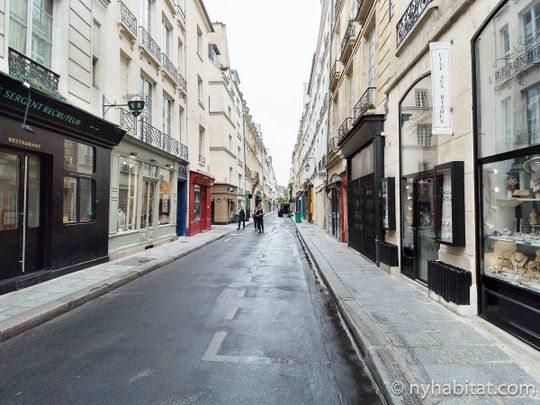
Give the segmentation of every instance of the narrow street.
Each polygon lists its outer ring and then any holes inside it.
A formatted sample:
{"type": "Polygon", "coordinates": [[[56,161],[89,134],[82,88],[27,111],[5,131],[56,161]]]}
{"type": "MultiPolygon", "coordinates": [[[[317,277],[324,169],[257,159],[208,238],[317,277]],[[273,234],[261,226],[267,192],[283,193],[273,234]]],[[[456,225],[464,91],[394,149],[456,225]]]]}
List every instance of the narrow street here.
{"type": "Polygon", "coordinates": [[[250,226],[85,305],[44,325],[3,343],[0,347],[0,404],[70,404],[81,403],[104,404],[330,404],[380,404],[376,390],[344,329],[328,292],[311,266],[295,234],[295,228],[290,220],[272,215],[265,219],[266,234],[259,234],[250,226]]]}

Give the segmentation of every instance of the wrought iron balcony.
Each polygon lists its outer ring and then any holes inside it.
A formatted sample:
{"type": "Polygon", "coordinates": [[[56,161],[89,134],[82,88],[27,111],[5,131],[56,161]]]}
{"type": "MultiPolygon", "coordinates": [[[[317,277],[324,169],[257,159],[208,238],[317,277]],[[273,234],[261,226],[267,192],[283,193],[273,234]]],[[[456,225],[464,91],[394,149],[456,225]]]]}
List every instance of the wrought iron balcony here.
{"type": "Polygon", "coordinates": [[[333,90],[337,84],[338,81],[341,75],[341,69],[342,71],[341,62],[337,60],[336,60],[332,68],[330,75],[330,89],[333,90]]]}
{"type": "Polygon", "coordinates": [[[176,11],[179,17],[182,21],[185,26],[186,20],[186,16],[184,10],[183,10],[178,2],[176,2],[176,11]]]}
{"type": "Polygon", "coordinates": [[[149,51],[148,52],[160,62],[161,62],[161,51],[159,46],[144,27],[140,26],[140,39],[145,48],[149,51]]]}
{"type": "Polygon", "coordinates": [[[59,75],[37,62],[29,58],[25,55],[9,47],[9,74],[13,77],[30,83],[40,90],[46,93],[56,93],[58,90],[59,75]]]}
{"type": "Polygon", "coordinates": [[[120,21],[136,39],[137,36],[137,19],[125,4],[121,1],[119,1],[120,9],[120,21]]]}
{"type": "Polygon", "coordinates": [[[328,139],[327,147],[327,151],[329,155],[334,151],[338,150],[338,145],[339,139],[337,136],[331,137],[333,138],[328,139]]]}
{"type": "Polygon", "coordinates": [[[335,0],[334,7],[334,15],[336,19],[338,18],[339,14],[340,11],[343,3],[343,0],[335,0]]]}
{"type": "Polygon", "coordinates": [[[368,87],[358,101],[354,108],[354,119],[355,121],[359,119],[369,109],[375,108],[374,103],[375,99],[376,87],[368,87]]]}
{"type": "Polygon", "coordinates": [[[161,56],[162,64],[164,68],[164,69],[175,82],[179,81],[178,80],[178,71],[177,69],[165,53],[162,53],[161,56]]]}
{"type": "Polygon", "coordinates": [[[403,39],[407,36],[428,6],[433,0],[412,0],[401,18],[398,22],[397,27],[397,45],[399,46],[403,39]]]}
{"type": "Polygon", "coordinates": [[[183,91],[185,93],[187,93],[187,84],[186,80],[181,73],[178,73],[177,77],[177,81],[180,87],[183,91]]]}
{"type": "Polygon", "coordinates": [[[342,40],[341,47],[341,60],[344,61],[350,54],[352,50],[356,36],[356,23],[353,21],[349,21],[348,25],[342,40]]]}
{"type": "Polygon", "coordinates": [[[129,112],[121,108],[120,113],[120,127],[126,131],[126,133],[134,137],[137,137],[137,121],[136,117],[129,112]]]}
{"type": "Polygon", "coordinates": [[[207,163],[206,162],[206,157],[200,154],[199,155],[199,162],[203,164],[207,163]]]}
{"type": "Polygon", "coordinates": [[[349,117],[347,117],[338,129],[338,134],[340,142],[349,132],[352,128],[353,124],[353,118],[349,117]]]}
{"type": "Polygon", "coordinates": [[[148,123],[144,121],[140,121],[141,133],[141,140],[148,144],[161,149],[162,147],[162,134],[160,130],[154,127],[148,123]]]}

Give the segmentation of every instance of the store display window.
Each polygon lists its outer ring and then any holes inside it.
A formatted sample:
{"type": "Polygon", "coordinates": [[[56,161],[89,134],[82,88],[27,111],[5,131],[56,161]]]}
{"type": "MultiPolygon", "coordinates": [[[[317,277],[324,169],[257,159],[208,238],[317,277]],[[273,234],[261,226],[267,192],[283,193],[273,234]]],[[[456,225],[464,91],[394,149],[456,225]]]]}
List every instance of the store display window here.
{"type": "Polygon", "coordinates": [[[171,222],[170,218],[171,214],[171,203],[172,181],[172,172],[169,170],[159,168],[159,176],[160,180],[159,187],[159,225],[169,224],[171,222]]]}
{"type": "Polygon", "coordinates": [[[456,161],[436,166],[434,170],[435,186],[435,227],[436,239],[438,243],[455,246],[465,246],[464,185],[464,164],[460,161],[456,161]]]}
{"type": "Polygon", "coordinates": [[[540,154],[518,157],[484,165],[482,169],[482,176],[484,251],[483,272],[488,276],[497,278],[518,286],[540,292],[540,154]]]}

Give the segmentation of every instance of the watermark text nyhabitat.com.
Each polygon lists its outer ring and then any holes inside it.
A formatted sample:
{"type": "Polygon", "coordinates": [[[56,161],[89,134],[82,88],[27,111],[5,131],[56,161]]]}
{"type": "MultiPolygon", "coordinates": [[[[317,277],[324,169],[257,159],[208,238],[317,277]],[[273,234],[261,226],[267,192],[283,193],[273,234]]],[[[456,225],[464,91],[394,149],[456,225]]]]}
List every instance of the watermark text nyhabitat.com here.
{"type": "Polygon", "coordinates": [[[451,383],[442,384],[432,381],[427,384],[407,384],[398,380],[391,383],[391,390],[393,394],[400,395],[408,394],[417,396],[423,399],[428,397],[455,396],[485,396],[534,397],[536,394],[536,388],[534,384],[502,384],[496,385],[492,383],[476,383],[467,381],[459,382],[455,380],[451,383]]]}

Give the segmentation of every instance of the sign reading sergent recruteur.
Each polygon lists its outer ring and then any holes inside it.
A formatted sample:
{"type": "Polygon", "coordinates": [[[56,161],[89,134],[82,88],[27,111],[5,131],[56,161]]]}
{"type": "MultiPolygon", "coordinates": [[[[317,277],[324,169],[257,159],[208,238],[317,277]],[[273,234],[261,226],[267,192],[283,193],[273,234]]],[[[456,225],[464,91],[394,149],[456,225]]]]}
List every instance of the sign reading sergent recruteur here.
{"type": "Polygon", "coordinates": [[[453,135],[451,109],[451,101],[450,60],[451,50],[450,52],[451,42],[444,42],[432,42],[429,44],[430,50],[432,74],[432,88],[433,108],[432,135],[453,135]]]}

